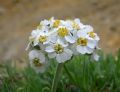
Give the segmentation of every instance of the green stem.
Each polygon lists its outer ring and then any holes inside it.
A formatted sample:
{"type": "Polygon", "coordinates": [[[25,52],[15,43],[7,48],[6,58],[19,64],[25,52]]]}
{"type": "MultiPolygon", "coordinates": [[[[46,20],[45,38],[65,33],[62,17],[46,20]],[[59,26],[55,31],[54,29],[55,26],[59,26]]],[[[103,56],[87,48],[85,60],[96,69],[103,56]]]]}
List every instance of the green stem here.
{"type": "Polygon", "coordinates": [[[83,67],[83,86],[86,91],[87,86],[86,88],[87,85],[86,84],[86,71],[87,73],[86,68],[86,61],[84,56],[83,67]]]}
{"type": "Polygon", "coordinates": [[[73,76],[72,75],[69,71],[65,64],[64,65],[64,70],[65,70],[67,74],[74,83],[76,83],[76,82],[73,76]]]}
{"type": "Polygon", "coordinates": [[[51,92],[56,92],[58,83],[60,78],[60,73],[61,75],[63,64],[65,63],[59,63],[57,66],[55,74],[52,85],[51,92]]]}

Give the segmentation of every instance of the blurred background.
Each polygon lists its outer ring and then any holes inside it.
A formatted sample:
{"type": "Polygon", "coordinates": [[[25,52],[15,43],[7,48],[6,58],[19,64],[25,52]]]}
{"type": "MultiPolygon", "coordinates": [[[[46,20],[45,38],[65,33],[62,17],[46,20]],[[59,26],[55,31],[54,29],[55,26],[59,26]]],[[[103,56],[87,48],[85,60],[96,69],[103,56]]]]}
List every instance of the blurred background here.
{"type": "Polygon", "coordinates": [[[47,19],[53,16],[56,18],[64,19],[68,18],[80,18],[83,23],[92,25],[94,27],[94,31],[98,33],[101,39],[100,43],[100,47],[102,48],[105,53],[116,53],[116,52],[120,46],[120,0],[0,0],[0,59],[1,61],[10,59],[14,59],[15,60],[23,58],[27,56],[27,51],[26,53],[25,49],[28,43],[28,39],[31,31],[37,28],[35,27],[39,24],[40,20],[47,18],[47,19]]]}

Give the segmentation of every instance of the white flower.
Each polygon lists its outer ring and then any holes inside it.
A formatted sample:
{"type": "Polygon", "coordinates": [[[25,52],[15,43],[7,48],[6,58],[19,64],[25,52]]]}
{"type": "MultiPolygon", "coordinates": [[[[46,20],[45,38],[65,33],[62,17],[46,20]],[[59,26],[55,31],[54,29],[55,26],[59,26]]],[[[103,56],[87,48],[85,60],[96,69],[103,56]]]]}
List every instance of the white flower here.
{"type": "Polygon", "coordinates": [[[91,36],[90,38],[88,32],[87,34],[88,31],[79,30],[77,33],[78,39],[77,37],[76,44],[76,48],[79,53],[84,54],[91,54],[94,50],[98,43],[98,40],[92,39],[91,40],[91,36]]]}
{"type": "Polygon", "coordinates": [[[75,30],[79,30],[83,28],[85,26],[79,21],[81,20],[77,18],[73,20],[72,25],[74,29],[75,30]]]}
{"type": "Polygon", "coordinates": [[[54,17],[52,17],[48,20],[46,20],[46,19],[40,22],[40,23],[37,28],[38,29],[43,31],[44,32],[50,32],[52,30],[52,26],[54,21],[54,17]]]}
{"type": "Polygon", "coordinates": [[[68,44],[65,44],[58,39],[56,43],[49,45],[51,46],[46,47],[45,51],[48,53],[48,57],[51,58],[56,58],[57,62],[62,63],[66,61],[71,59],[72,55],[72,51],[67,48],[68,44]]]}
{"type": "Polygon", "coordinates": [[[51,27],[56,28],[58,28],[61,24],[61,20],[57,20],[59,19],[55,20],[53,18],[51,25],[51,27]]]}
{"type": "Polygon", "coordinates": [[[52,35],[54,32],[55,31],[45,32],[40,30],[40,31],[37,35],[33,42],[34,42],[34,46],[39,45],[40,47],[44,47],[44,45],[46,45],[50,43],[51,42],[55,42],[57,40],[53,38],[55,37],[52,35]]]}
{"type": "Polygon", "coordinates": [[[34,44],[34,42],[36,38],[40,32],[40,30],[36,29],[37,30],[33,30],[31,33],[31,37],[30,35],[29,40],[31,42],[29,42],[27,47],[26,48],[27,51],[29,49],[31,44],[35,45],[34,44]]]}
{"type": "Polygon", "coordinates": [[[59,39],[64,42],[75,43],[75,39],[73,35],[72,37],[71,31],[70,33],[70,29],[69,31],[66,27],[63,26],[58,27],[55,31],[57,32],[53,35],[56,35],[53,37],[57,36],[57,39],[59,39]]]}
{"type": "Polygon", "coordinates": [[[48,32],[46,33],[42,31],[40,31],[37,36],[35,40],[34,41],[34,46],[38,45],[39,43],[43,44],[47,44],[49,40],[48,37],[48,32]]]}
{"type": "Polygon", "coordinates": [[[94,59],[97,60],[99,57],[95,52],[96,49],[98,49],[98,43],[100,39],[96,33],[94,33],[93,28],[93,27],[89,25],[85,25],[81,23],[80,19],[77,18],[73,20],[64,20],[54,19],[54,17],[53,17],[48,20],[42,20],[36,30],[33,30],[30,37],[30,42],[28,46],[28,49],[31,45],[32,49],[38,49],[35,47],[39,47],[40,49],[40,50],[32,50],[29,55],[31,62],[34,61],[34,64],[31,65],[35,65],[37,61],[39,66],[39,63],[42,64],[42,61],[46,61],[41,59],[45,59],[45,55],[48,55],[49,58],[56,58],[56,61],[60,63],[62,63],[68,60],[70,60],[73,55],[84,54],[91,54],[94,59]],[[41,52],[40,51],[41,49],[41,52]]]}
{"type": "Polygon", "coordinates": [[[31,36],[29,38],[30,42],[33,42],[38,35],[40,31],[41,30],[36,29],[38,30],[34,30],[31,32],[31,36]]]}
{"type": "Polygon", "coordinates": [[[50,23],[50,21],[45,19],[46,20],[41,21],[40,24],[44,26],[48,26],[50,23]]]}
{"type": "Polygon", "coordinates": [[[74,53],[72,54],[75,55],[75,56],[81,54],[77,51],[76,46],[76,44],[72,44],[69,46],[70,50],[74,53]]]}
{"type": "Polygon", "coordinates": [[[73,26],[72,25],[73,21],[71,20],[67,20],[65,21],[61,21],[61,26],[65,27],[69,30],[73,30],[73,26]]]}
{"type": "Polygon", "coordinates": [[[45,55],[38,50],[33,50],[29,52],[29,56],[30,62],[31,67],[34,69],[38,72],[42,73],[46,70],[47,64],[46,60],[45,55]]]}
{"type": "MultiPolygon", "coordinates": [[[[93,52],[94,48],[90,48],[91,45],[89,44],[91,44],[88,39],[84,38],[78,38],[76,44],[76,48],[79,53],[84,54],[91,54],[93,52]]],[[[94,44],[94,43],[93,42],[93,44],[94,44]]]]}
{"type": "Polygon", "coordinates": [[[97,35],[97,34],[93,32],[93,27],[89,25],[84,25],[82,29],[78,31],[78,34],[85,34],[83,36],[85,37],[86,35],[89,39],[99,41],[100,39],[97,35]]]}

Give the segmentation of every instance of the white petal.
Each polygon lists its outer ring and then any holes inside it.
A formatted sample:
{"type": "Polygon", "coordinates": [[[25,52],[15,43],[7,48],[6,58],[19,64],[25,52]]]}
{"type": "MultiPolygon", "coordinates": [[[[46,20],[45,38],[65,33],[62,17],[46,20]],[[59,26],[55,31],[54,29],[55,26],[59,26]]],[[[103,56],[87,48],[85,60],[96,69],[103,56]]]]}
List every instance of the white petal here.
{"type": "Polygon", "coordinates": [[[44,25],[48,25],[49,23],[49,21],[48,20],[45,20],[41,21],[41,24],[44,25]]]}
{"type": "Polygon", "coordinates": [[[38,38],[36,38],[33,43],[34,43],[34,46],[38,45],[39,41],[38,38]]]}
{"type": "Polygon", "coordinates": [[[52,35],[48,37],[49,41],[53,43],[55,43],[57,40],[57,36],[56,35],[52,35]]]}
{"type": "Polygon", "coordinates": [[[36,57],[40,56],[39,55],[37,50],[33,50],[29,52],[29,59],[32,60],[36,57]]]}
{"type": "Polygon", "coordinates": [[[96,37],[92,38],[88,35],[87,36],[88,39],[93,40],[99,41],[100,40],[99,35],[98,37],[96,33],[95,32],[95,36],[96,37]]]}
{"type": "Polygon", "coordinates": [[[93,48],[95,48],[97,45],[97,41],[95,40],[89,40],[88,38],[88,44],[87,42],[88,47],[93,48]]]}
{"type": "Polygon", "coordinates": [[[96,33],[95,40],[99,41],[100,39],[97,35],[96,33]]]}
{"type": "Polygon", "coordinates": [[[29,52],[29,58],[31,62],[34,58],[39,58],[41,62],[41,63],[45,62],[45,58],[44,54],[39,51],[41,50],[33,50],[29,52]]]}
{"type": "Polygon", "coordinates": [[[57,42],[58,43],[62,45],[63,47],[67,47],[68,45],[67,41],[66,43],[64,39],[65,38],[60,38],[62,39],[58,39],[57,42]]]}
{"type": "Polygon", "coordinates": [[[66,41],[70,42],[71,43],[75,43],[75,38],[71,36],[65,36],[66,41]]]}
{"type": "Polygon", "coordinates": [[[49,53],[54,52],[54,50],[53,46],[47,46],[45,49],[45,51],[49,53]]]}
{"type": "Polygon", "coordinates": [[[78,25],[80,23],[80,19],[78,18],[74,19],[74,20],[78,25]]]}
{"type": "Polygon", "coordinates": [[[101,49],[97,44],[96,48],[97,50],[101,50],[101,49]]]}
{"type": "Polygon", "coordinates": [[[43,72],[45,71],[47,64],[45,57],[45,55],[44,54],[39,51],[41,50],[34,50],[30,51],[29,55],[30,63],[31,67],[36,70],[36,72],[44,73],[43,72]],[[34,66],[33,61],[34,58],[38,58],[40,61],[41,64],[42,62],[42,66],[38,67],[34,66]]]}
{"type": "Polygon", "coordinates": [[[72,21],[66,21],[63,25],[69,30],[73,30],[73,28],[71,22],[72,21]]]}
{"type": "Polygon", "coordinates": [[[86,46],[77,46],[76,48],[79,53],[84,54],[87,52],[86,46]]]}
{"type": "Polygon", "coordinates": [[[39,43],[40,50],[45,50],[45,45],[44,45],[41,43],[39,43]]]}
{"type": "Polygon", "coordinates": [[[84,28],[82,29],[83,31],[88,33],[89,32],[93,31],[93,27],[89,25],[84,25],[84,28]]]}
{"type": "Polygon", "coordinates": [[[72,57],[73,52],[71,50],[67,49],[63,50],[65,51],[67,55],[66,56],[68,60],[72,57]]]}
{"type": "Polygon", "coordinates": [[[41,63],[45,63],[45,55],[43,53],[39,52],[39,58],[41,63]]]}
{"type": "Polygon", "coordinates": [[[61,56],[62,55],[58,54],[56,55],[56,59],[58,63],[62,63],[64,61],[61,60],[61,56]]]}
{"type": "Polygon", "coordinates": [[[98,61],[100,56],[98,54],[94,53],[93,54],[92,56],[95,61],[98,61]]]}
{"type": "Polygon", "coordinates": [[[37,37],[38,33],[39,35],[40,30],[34,30],[31,32],[31,36],[34,37],[32,38],[37,37]]]}
{"type": "Polygon", "coordinates": [[[86,38],[87,37],[87,33],[85,31],[79,30],[77,33],[78,38],[79,37],[86,38]]]}
{"type": "Polygon", "coordinates": [[[33,70],[34,68],[37,73],[44,73],[48,65],[48,62],[39,67],[32,66],[33,68],[33,70]]]}
{"type": "Polygon", "coordinates": [[[53,53],[48,53],[48,57],[50,58],[54,58],[56,55],[56,53],[52,52],[53,53]]]}
{"type": "Polygon", "coordinates": [[[88,47],[86,47],[87,51],[88,54],[94,53],[92,52],[95,50],[88,47]]]}
{"type": "Polygon", "coordinates": [[[45,36],[45,34],[42,30],[41,32],[40,30],[39,35],[38,37],[43,36],[45,36]]]}
{"type": "Polygon", "coordinates": [[[72,51],[71,51],[68,49],[66,49],[65,52],[61,53],[62,54],[57,54],[56,59],[58,62],[58,63],[62,63],[66,61],[71,59],[72,55],[72,51]]]}
{"type": "Polygon", "coordinates": [[[83,29],[84,28],[84,24],[80,23],[79,22],[80,29],[83,29]]]}
{"type": "Polygon", "coordinates": [[[71,47],[70,45],[70,48],[74,55],[78,55],[79,54],[76,49],[75,46],[76,45],[72,45],[71,47]]]}
{"type": "Polygon", "coordinates": [[[43,45],[49,44],[50,41],[48,40],[45,42],[43,42],[43,45]]]}

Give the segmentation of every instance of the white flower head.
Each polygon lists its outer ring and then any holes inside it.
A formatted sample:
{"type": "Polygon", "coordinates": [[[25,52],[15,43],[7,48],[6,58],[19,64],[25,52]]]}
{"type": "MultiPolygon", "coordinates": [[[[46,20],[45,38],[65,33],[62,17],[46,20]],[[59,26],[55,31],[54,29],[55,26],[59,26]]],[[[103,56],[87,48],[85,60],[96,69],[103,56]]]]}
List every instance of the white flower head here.
{"type": "Polygon", "coordinates": [[[58,28],[61,24],[61,20],[60,20],[56,19],[58,20],[53,20],[51,26],[54,28],[58,28]]]}
{"type": "Polygon", "coordinates": [[[31,33],[31,36],[29,38],[30,42],[34,41],[35,39],[38,35],[40,31],[41,30],[35,29],[37,30],[33,30],[31,33]]]}
{"type": "Polygon", "coordinates": [[[33,42],[34,44],[34,46],[39,45],[41,47],[43,47],[51,42],[54,42],[55,38],[54,40],[54,36],[51,35],[54,33],[53,31],[47,32],[40,31],[36,37],[33,42]]]}
{"type": "Polygon", "coordinates": [[[75,38],[70,31],[70,30],[63,26],[61,26],[57,28],[56,31],[56,35],[59,37],[57,38],[63,41],[65,41],[71,43],[75,43],[75,38]]]}
{"type": "Polygon", "coordinates": [[[98,43],[100,39],[97,34],[93,31],[93,27],[89,25],[85,25],[77,18],[73,20],[64,20],[54,19],[54,17],[51,18],[47,20],[46,19],[41,21],[39,26],[38,26],[36,30],[33,30],[30,37],[30,41],[28,47],[28,49],[30,45],[32,48],[33,49],[37,49],[35,50],[30,51],[29,56],[31,62],[32,62],[31,64],[34,68],[39,70],[40,68],[41,70],[42,66],[46,65],[45,62],[47,56],[46,56],[47,54],[49,58],[55,58],[58,63],[62,63],[66,61],[70,60],[73,55],[86,54],[91,54],[94,59],[97,60],[99,57],[95,52],[98,46],[98,43]],[[39,51],[37,48],[38,46],[40,49],[39,51]]]}
{"type": "Polygon", "coordinates": [[[38,45],[39,43],[44,44],[48,43],[48,39],[49,41],[48,37],[48,33],[42,31],[41,30],[34,41],[34,45],[38,45]]]}
{"type": "Polygon", "coordinates": [[[44,54],[38,50],[33,50],[29,52],[29,58],[31,67],[34,69],[38,72],[43,73],[45,71],[47,66],[47,62],[44,54]]]}
{"type": "Polygon", "coordinates": [[[79,30],[77,34],[79,35],[80,34],[85,34],[81,36],[83,36],[83,37],[87,36],[89,39],[93,39],[94,40],[99,41],[100,39],[97,34],[93,31],[93,27],[89,25],[84,25],[82,29],[79,30]]]}
{"type": "Polygon", "coordinates": [[[83,28],[85,26],[81,23],[80,19],[77,18],[72,21],[72,26],[74,30],[79,30],[83,28]]]}
{"type": "Polygon", "coordinates": [[[49,45],[51,46],[46,47],[45,51],[48,53],[48,57],[51,58],[56,58],[57,62],[62,63],[66,61],[71,59],[72,55],[72,51],[71,50],[67,48],[68,44],[65,44],[58,39],[56,43],[49,45]]]}
{"type": "Polygon", "coordinates": [[[93,53],[93,52],[97,45],[98,44],[98,40],[97,40],[90,36],[97,36],[93,33],[89,33],[89,32],[93,32],[91,29],[90,27],[90,29],[92,31],[88,31],[89,29],[83,30],[79,30],[77,33],[78,39],[77,37],[76,44],[76,48],[79,53],[84,54],[89,54],[93,53]]]}

